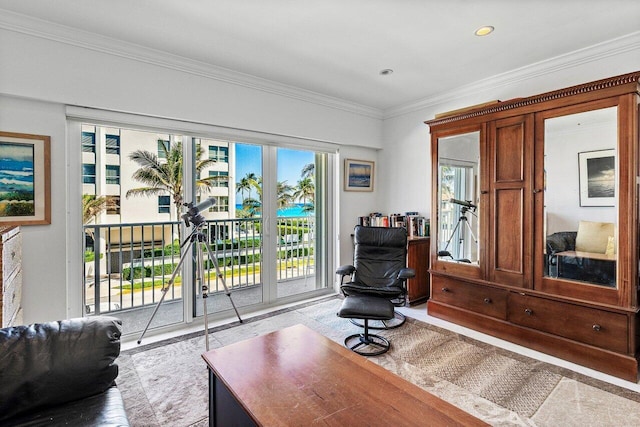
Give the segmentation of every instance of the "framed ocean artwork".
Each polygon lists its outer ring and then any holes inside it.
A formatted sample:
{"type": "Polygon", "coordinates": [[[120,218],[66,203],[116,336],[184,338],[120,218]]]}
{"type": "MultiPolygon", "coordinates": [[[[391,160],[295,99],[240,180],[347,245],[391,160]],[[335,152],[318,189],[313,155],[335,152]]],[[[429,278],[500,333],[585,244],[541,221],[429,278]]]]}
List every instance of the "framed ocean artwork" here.
{"type": "Polygon", "coordinates": [[[4,132],[0,132],[0,225],[35,225],[51,223],[50,194],[50,136],[4,132]]]}
{"type": "Polygon", "coordinates": [[[346,159],[345,162],[344,180],[344,191],[373,191],[374,177],[374,162],[372,161],[346,159]]]}

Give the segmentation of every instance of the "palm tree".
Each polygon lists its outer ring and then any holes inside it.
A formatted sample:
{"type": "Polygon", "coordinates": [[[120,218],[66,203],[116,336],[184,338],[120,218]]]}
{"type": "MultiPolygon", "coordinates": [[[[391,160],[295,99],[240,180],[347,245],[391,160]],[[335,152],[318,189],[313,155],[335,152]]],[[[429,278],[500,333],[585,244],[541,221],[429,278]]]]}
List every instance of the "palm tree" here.
{"type": "Polygon", "coordinates": [[[292,203],[294,199],[292,193],[294,191],[294,187],[288,185],[286,181],[282,181],[277,183],[277,208],[279,209],[284,208],[288,206],[292,203]]]}
{"type": "Polygon", "coordinates": [[[309,163],[305,165],[301,171],[301,178],[313,178],[315,174],[315,163],[309,163]]]}
{"type": "MultiPolygon", "coordinates": [[[[175,143],[169,148],[167,141],[158,140],[166,161],[161,161],[155,154],[145,150],[137,150],[130,154],[129,158],[140,166],[131,177],[147,186],[128,190],[126,194],[127,199],[131,196],[149,196],[170,194],[175,208],[176,218],[179,218],[184,203],[183,194],[183,159],[181,142],[175,143]]],[[[201,159],[203,152],[199,143],[196,147],[195,161],[196,181],[196,192],[200,194],[209,191],[214,185],[214,181],[227,178],[222,176],[199,178],[202,170],[216,163],[216,159],[201,159]]]]}
{"type": "Polygon", "coordinates": [[[249,172],[236,185],[237,192],[241,192],[242,197],[244,201],[244,192],[248,190],[248,197],[252,199],[251,194],[252,188],[256,188],[257,182],[260,178],[257,177],[254,172],[249,172]]]}
{"type": "Polygon", "coordinates": [[[113,199],[103,196],[98,197],[98,196],[90,194],[83,194],[82,199],[82,203],[83,215],[82,219],[84,224],[88,224],[95,221],[98,215],[100,215],[102,212],[115,206],[113,199]]]}
{"type": "MultiPolygon", "coordinates": [[[[262,205],[261,201],[263,192],[262,185],[262,177],[258,177],[250,182],[251,186],[256,190],[257,198],[249,197],[243,199],[243,215],[251,217],[257,213],[261,212],[262,205]]],[[[286,181],[277,182],[277,208],[280,209],[289,206],[293,200],[292,192],[294,188],[286,183],[286,181]]]]}
{"type": "Polygon", "coordinates": [[[294,199],[302,200],[303,206],[303,211],[311,211],[314,209],[315,193],[315,187],[314,182],[312,178],[301,178],[298,182],[293,194],[294,199]],[[311,203],[306,203],[309,201],[311,203]]]}
{"type": "Polygon", "coordinates": [[[243,200],[245,199],[245,191],[251,192],[251,184],[247,176],[245,176],[237,183],[236,184],[236,191],[240,193],[243,200]]]}
{"type": "Polygon", "coordinates": [[[255,173],[251,172],[245,175],[236,185],[236,191],[241,193],[242,197],[242,209],[236,211],[238,216],[244,218],[251,218],[261,209],[262,181],[261,177],[257,177],[255,173]],[[252,197],[252,189],[255,189],[258,195],[257,199],[252,197]],[[245,198],[245,191],[249,193],[245,198]]]}
{"type": "MultiPolygon", "coordinates": [[[[104,211],[108,209],[117,207],[117,206],[113,199],[106,196],[98,196],[91,194],[83,194],[82,199],[82,216],[83,224],[95,223],[98,216],[104,211]]],[[[92,228],[85,228],[85,233],[89,238],[89,240],[85,239],[85,243],[88,249],[92,247],[95,237],[95,230],[92,228]]]]}

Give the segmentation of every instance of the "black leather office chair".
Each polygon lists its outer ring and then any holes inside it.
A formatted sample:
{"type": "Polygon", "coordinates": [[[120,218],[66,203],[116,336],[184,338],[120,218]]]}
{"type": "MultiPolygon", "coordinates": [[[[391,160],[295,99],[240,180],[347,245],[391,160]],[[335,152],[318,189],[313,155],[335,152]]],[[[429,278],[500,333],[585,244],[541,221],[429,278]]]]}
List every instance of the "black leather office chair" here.
{"type": "MultiPolygon", "coordinates": [[[[370,227],[356,226],[354,233],[354,264],[342,266],[335,273],[341,276],[341,291],[345,296],[358,295],[371,296],[388,299],[395,306],[405,306],[407,293],[406,280],[415,277],[415,270],[407,267],[407,230],[402,228],[370,227]]],[[[372,329],[388,329],[397,327],[403,324],[406,319],[403,314],[395,311],[393,319],[374,321],[379,323],[368,326],[372,329]]],[[[364,327],[363,323],[351,318],[352,323],[364,327]]]]}

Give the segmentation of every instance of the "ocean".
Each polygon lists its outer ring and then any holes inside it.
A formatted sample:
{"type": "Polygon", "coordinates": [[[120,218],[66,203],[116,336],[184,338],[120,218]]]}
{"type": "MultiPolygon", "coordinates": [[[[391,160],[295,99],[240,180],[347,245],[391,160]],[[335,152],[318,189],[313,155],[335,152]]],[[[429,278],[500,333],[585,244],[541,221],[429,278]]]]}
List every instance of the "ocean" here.
{"type": "Polygon", "coordinates": [[[33,192],[33,162],[27,161],[21,161],[8,158],[5,158],[0,160],[0,193],[17,192],[15,191],[29,192],[33,192]]]}
{"type": "MultiPolygon", "coordinates": [[[[278,217],[304,217],[308,216],[313,215],[314,211],[304,212],[303,209],[304,204],[299,203],[293,205],[286,208],[280,209],[277,212],[278,217]]],[[[242,210],[242,204],[236,204],[236,210],[242,210]]]]}

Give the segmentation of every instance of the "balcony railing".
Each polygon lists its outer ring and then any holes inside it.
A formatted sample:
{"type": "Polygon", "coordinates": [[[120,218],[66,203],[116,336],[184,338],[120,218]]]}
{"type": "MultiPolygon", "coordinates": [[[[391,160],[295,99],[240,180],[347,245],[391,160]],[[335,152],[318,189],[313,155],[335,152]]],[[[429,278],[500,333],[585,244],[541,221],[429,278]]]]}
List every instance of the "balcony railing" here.
{"type": "MultiPolygon", "coordinates": [[[[162,291],[180,261],[181,242],[187,237],[179,235],[180,222],[155,222],[153,223],[101,224],[85,226],[84,301],[87,314],[103,314],[155,305],[162,296],[162,291]]],[[[262,253],[263,247],[261,218],[217,220],[206,221],[202,228],[228,288],[234,290],[262,285],[262,253]]],[[[277,282],[298,279],[313,275],[314,267],[315,228],[312,217],[278,218],[277,261],[277,282]]],[[[204,250],[204,277],[210,293],[223,292],[224,288],[208,255],[208,250],[204,250]]],[[[182,277],[180,273],[164,297],[164,301],[182,299],[182,277]]],[[[193,259],[187,255],[186,261],[193,259]]],[[[195,289],[197,295],[201,290],[195,289]]]]}

